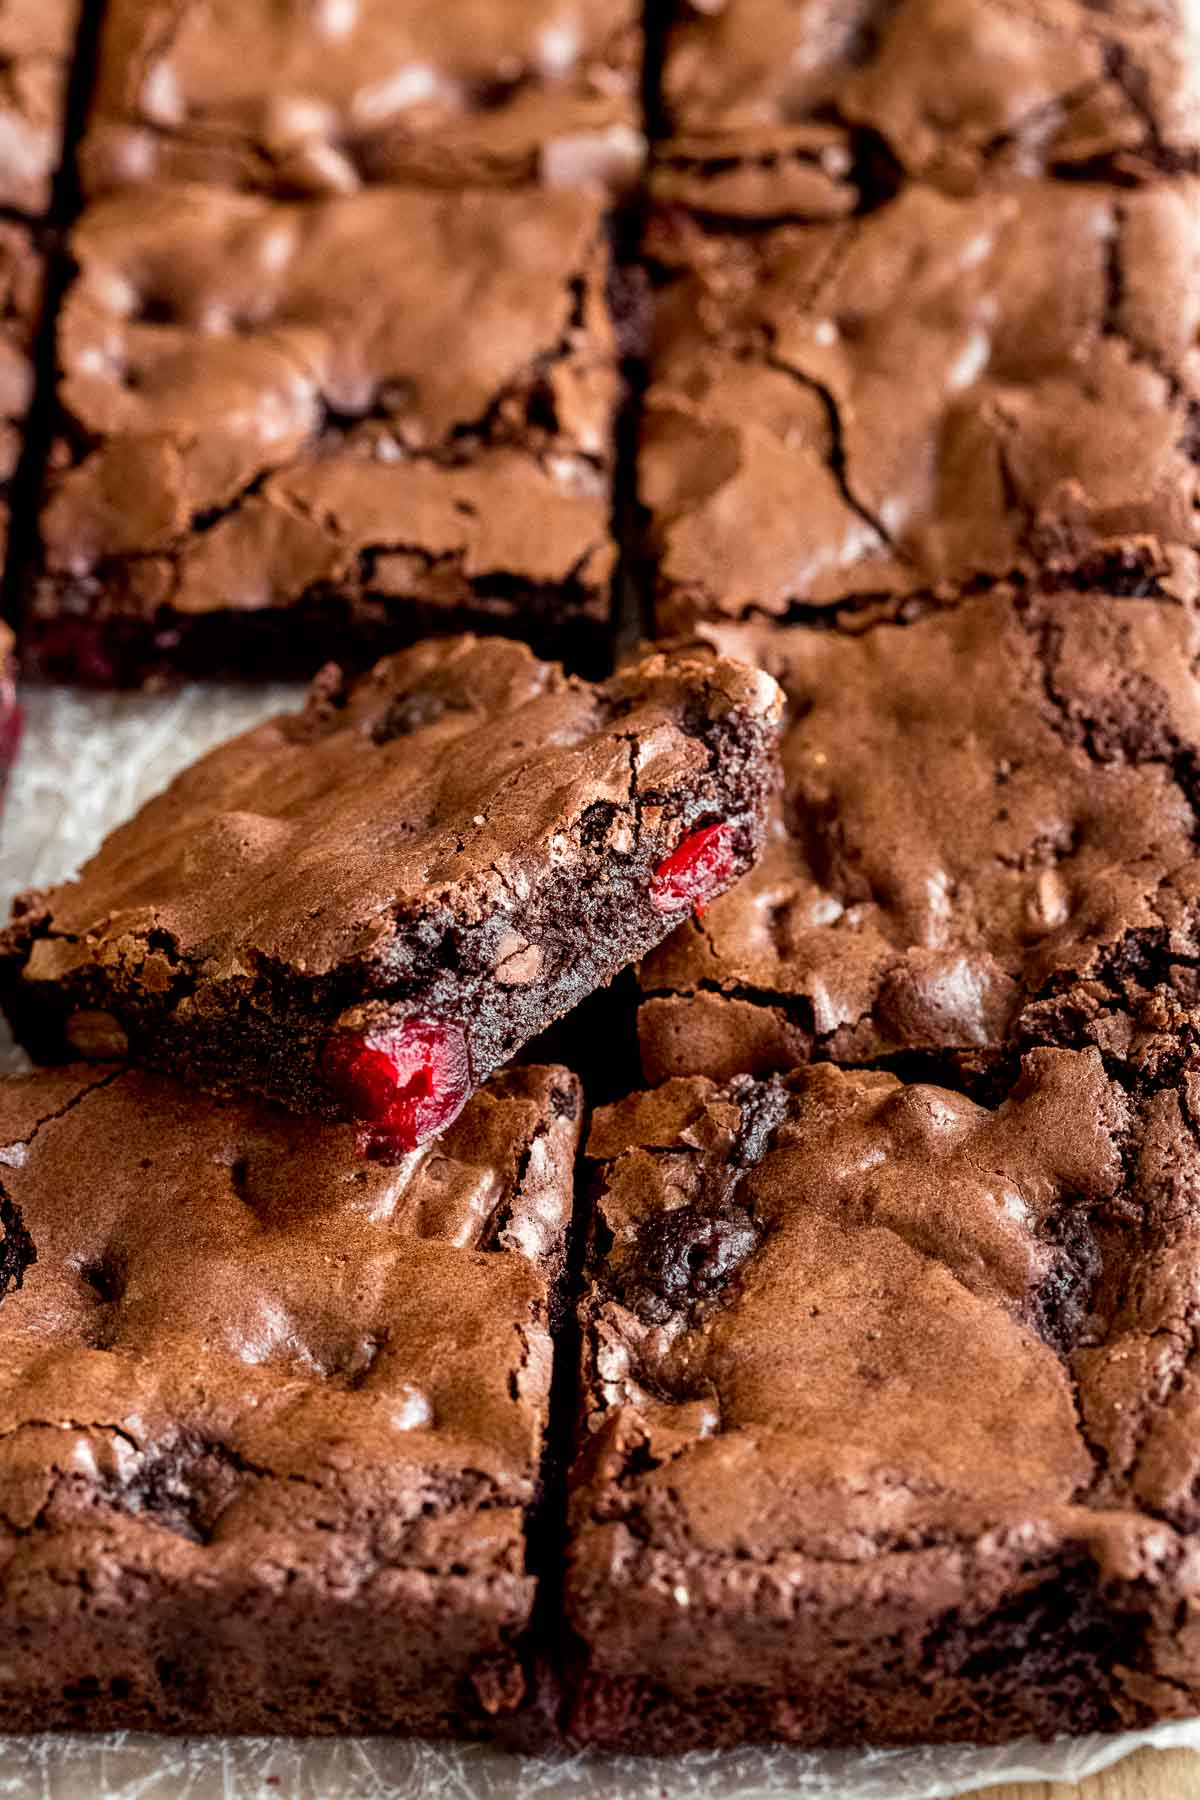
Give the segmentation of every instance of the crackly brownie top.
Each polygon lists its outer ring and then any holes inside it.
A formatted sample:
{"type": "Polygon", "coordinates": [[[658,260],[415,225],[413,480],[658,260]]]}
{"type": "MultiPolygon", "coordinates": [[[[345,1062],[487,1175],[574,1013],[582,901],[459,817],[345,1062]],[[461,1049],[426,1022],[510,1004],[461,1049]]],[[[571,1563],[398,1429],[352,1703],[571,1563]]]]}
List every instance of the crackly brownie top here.
{"type": "Polygon", "coordinates": [[[790,1558],[817,1558],[817,1578],[869,1573],[885,1552],[911,1552],[899,1578],[920,1587],[923,1551],[994,1530],[992,1555],[1012,1553],[997,1527],[1018,1528],[1027,1552],[1057,1525],[1089,1534],[1088,1508],[1122,1514],[1093,1528],[1129,1543],[1164,1543],[1158,1520],[1187,1532],[1199,1526],[1200,1391],[1191,1356],[1200,1249],[1199,1076],[1135,1104],[1106,1076],[1097,1052],[1035,1051],[995,1112],[944,1089],[824,1064],[769,1083],[677,1080],[596,1113],[588,1150],[603,1166],[585,1310],[585,1423],[596,1436],[580,1470],[576,1517],[594,1533],[575,1554],[658,1582],[676,1568],[699,1593],[731,1562],[751,1583],[730,1576],[729,1604],[753,1603],[752,1565],[774,1564],[786,1585],[790,1558]]]}
{"type": "MultiPolygon", "coordinates": [[[[1163,983],[1194,1003],[1192,966],[1200,948],[1200,862],[1197,858],[1200,627],[1193,608],[1167,600],[1072,592],[1015,595],[999,590],[905,624],[878,624],[857,634],[798,626],[722,627],[711,632],[724,653],[756,657],[781,680],[791,706],[783,744],[784,788],[761,864],[698,923],[681,927],[643,966],[644,986],[729,996],[707,1073],[733,1072],[753,1065],[754,1021],[740,1000],[796,1007],[800,1048],[855,1061],[905,1049],[993,1049],[1024,1036],[1066,1042],[1090,1035],[1115,1054],[1126,1051],[1132,1004],[1163,983]]],[[[704,1056],[699,1036],[682,1050],[704,1056]]]]}
{"type": "Polygon", "coordinates": [[[215,1103],[138,1071],[105,1076],[74,1068],[0,1082],[0,1535],[85,1526],[117,1530],[153,1527],[232,1553],[257,1539],[265,1556],[278,1530],[312,1533],[358,1527],[372,1534],[376,1562],[523,1569],[520,1510],[533,1495],[549,1385],[548,1271],[562,1252],[581,1099],[565,1069],[515,1069],[491,1081],[442,1137],[390,1169],[358,1161],[351,1128],[319,1126],[260,1106],[215,1103]],[[461,1513],[483,1507],[478,1529],[463,1531],[461,1513]]]}
{"type": "Polygon", "coordinates": [[[107,10],[97,92],[83,158],[85,178],[93,188],[171,174],[294,191],[348,192],[363,183],[407,174],[436,179],[514,180],[543,172],[551,181],[630,176],[638,164],[637,94],[640,53],[639,8],[630,0],[326,0],[303,5],[284,0],[116,0],[107,10]]]}
{"type": "Polygon", "coordinates": [[[59,321],[62,440],[41,529],[50,570],[82,578],[109,559],[127,559],[125,582],[143,609],[168,604],[189,612],[280,604],[371,562],[386,589],[389,563],[414,553],[459,564],[469,576],[509,571],[535,583],[563,581],[590,561],[606,561],[610,420],[615,394],[611,329],[603,304],[606,258],[600,200],[578,191],[428,193],[378,188],[339,198],[291,203],[193,186],[136,188],[94,204],[75,229],[72,249],[80,267],[59,321]]]}
{"type": "Polygon", "coordinates": [[[960,200],[917,185],[871,215],[837,225],[784,226],[753,238],[699,231],[677,216],[659,216],[648,239],[661,279],[640,479],[659,557],[660,623],[674,626],[700,615],[772,612],[870,594],[912,593],[1032,566],[1048,557],[1077,558],[1115,540],[1143,533],[1164,544],[1192,544],[1197,491],[1195,338],[1200,322],[1200,183],[1187,179],[1136,190],[1044,181],[960,200]]]}
{"type": "Polygon", "coordinates": [[[78,0],[0,0],[0,204],[31,214],[42,214],[48,209],[62,145],[68,76],[79,12],[78,0]]]}
{"type": "MultiPolygon", "coordinates": [[[[215,981],[250,974],[264,959],[314,977],[355,960],[391,980],[402,972],[405,952],[396,940],[412,932],[411,955],[421,954],[421,932],[451,922],[458,930],[521,911],[540,888],[586,869],[654,866],[718,797],[712,776],[714,745],[724,727],[761,727],[764,758],[782,701],[771,677],[727,660],[651,658],[596,686],[566,675],[515,642],[464,637],[427,642],[387,659],[350,688],[319,677],[307,709],[266,723],[209,753],[107,840],[79,877],[44,896],[28,976],[52,978],[92,959],[118,979],[125,963],[152,987],[174,958],[185,957],[215,981]]],[[[495,946],[500,965],[515,949],[502,931],[495,946]]]]}
{"type": "Polygon", "coordinates": [[[666,111],[673,131],[709,144],[711,155],[783,146],[817,122],[829,141],[868,132],[906,172],[963,192],[993,177],[1103,169],[1126,176],[1194,166],[1198,147],[1196,26],[1182,0],[907,0],[881,6],[878,0],[675,0],[663,79],[666,111]]]}

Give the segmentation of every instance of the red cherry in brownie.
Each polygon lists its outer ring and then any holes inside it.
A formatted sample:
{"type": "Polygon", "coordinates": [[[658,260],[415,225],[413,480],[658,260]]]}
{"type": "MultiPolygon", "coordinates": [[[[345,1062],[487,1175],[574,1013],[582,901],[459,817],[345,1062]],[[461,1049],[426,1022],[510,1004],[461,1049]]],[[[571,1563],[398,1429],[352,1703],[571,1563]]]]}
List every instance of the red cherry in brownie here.
{"type": "Polygon", "coordinates": [[[734,829],[728,822],[719,822],[699,829],[688,835],[656,869],[651,878],[649,893],[652,906],[658,911],[666,913],[687,909],[699,913],[732,882],[735,870],[734,829]]]}
{"type": "Polygon", "coordinates": [[[364,1152],[377,1156],[400,1155],[416,1148],[455,1120],[472,1091],[467,1037],[459,1025],[441,1021],[413,1019],[396,1026],[364,1032],[338,1031],[327,1041],[322,1059],[322,1072],[331,1089],[354,1117],[369,1127],[361,1139],[364,1152]]]}

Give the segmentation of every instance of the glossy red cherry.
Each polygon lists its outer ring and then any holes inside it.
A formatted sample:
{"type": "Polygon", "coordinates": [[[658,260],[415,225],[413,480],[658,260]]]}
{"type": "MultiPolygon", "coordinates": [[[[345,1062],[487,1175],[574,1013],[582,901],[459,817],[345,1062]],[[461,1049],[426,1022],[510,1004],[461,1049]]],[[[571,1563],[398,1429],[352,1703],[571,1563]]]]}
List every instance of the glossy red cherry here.
{"type": "Polygon", "coordinates": [[[394,1027],[363,1033],[344,1031],[335,1033],[326,1044],[322,1059],[323,1078],[353,1116],[369,1127],[361,1141],[363,1152],[380,1157],[408,1153],[454,1121],[471,1093],[471,1070],[466,1034],[460,1026],[449,1022],[414,1019],[394,1027]]]}
{"type": "Polygon", "coordinates": [[[701,828],[687,836],[655,870],[650,882],[649,897],[655,909],[666,914],[686,909],[699,913],[733,881],[736,866],[733,843],[733,827],[726,821],[701,828]]]}

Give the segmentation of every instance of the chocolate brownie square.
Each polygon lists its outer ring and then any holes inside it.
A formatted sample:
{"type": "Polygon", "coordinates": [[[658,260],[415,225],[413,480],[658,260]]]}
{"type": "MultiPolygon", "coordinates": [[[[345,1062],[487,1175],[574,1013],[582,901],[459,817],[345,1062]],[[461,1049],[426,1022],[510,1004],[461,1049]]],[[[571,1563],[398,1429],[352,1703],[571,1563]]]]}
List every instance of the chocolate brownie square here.
{"type": "Polygon", "coordinates": [[[573,1476],[565,1605],[580,1644],[572,1735],[585,1744],[662,1751],[771,1738],[804,1745],[973,1741],[1129,1729],[1200,1707],[1200,1436],[1193,1332],[1200,1263],[1200,1075],[1137,1096],[1107,1075],[1096,1051],[1037,1050],[994,1109],[932,1085],[824,1064],[766,1082],[681,1079],[597,1113],[589,1140],[600,1187],[584,1302],[583,1446],[573,1476]]]}
{"type": "Polygon", "coordinates": [[[759,867],[697,923],[683,926],[643,963],[640,1027],[646,1075],[761,1073],[820,1057],[851,1065],[911,1053],[982,1070],[1030,1044],[1097,1044],[1111,1061],[1135,1068],[1177,1055],[1171,1041],[1200,1003],[1200,864],[1196,850],[1200,797],[1200,622],[1194,605],[1161,597],[999,589],[902,624],[882,622],[857,632],[763,625],[711,629],[723,652],[755,657],[781,680],[791,707],[783,744],[784,784],[759,867]]]}
{"type": "Polygon", "coordinates": [[[399,643],[473,622],[522,633],[579,661],[597,660],[607,640],[614,549],[609,532],[617,353],[604,295],[609,262],[603,199],[579,190],[433,192],[379,187],[344,196],[289,202],[195,185],[134,188],[92,205],[72,234],[78,273],[64,300],[58,331],[59,426],[41,524],[43,560],[31,599],[31,648],[51,673],[134,681],[161,668],[312,673],[329,654],[364,665],[399,643]]]}
{"type": "Polygon", "coordinates": [[[1170,554],[1196,555],[1198,478],[1195,418],[1200,399],[1194,344],[1200,324],[1200,182],[1183,178],[1135,189],[1045,180],[960,199],[916,184],[864,219],[743,234],[705,231],[681,214],[658,214],[647,240],[659,284],[639,478],[655,557],[659,629],[689,629],[696,618],[799,613],[814,607],[951,592],[1049,564],[1077,566],[1142,537],[1170,554]]]}
{"type": "Polygon", "coordinates": [[[641,57],[640,8],[631,0],[419,0],[332,0],[300,7],[270,0],[110,0],[102,37],[98,83],[81,157],[85,183],[94,191],[162,176],[286,192],[348,193],[367,183],[404,178],[437,183],[598,180],[620,187],[635,179],[644,153],[638,110],[641,57]]]}
{"type": "Polygon", "coordinates": [[[68,83],[80,13],[79,0],[0,0],[0,205],[37,218],[49,211],[63,144],[68,83]]]}
{"type": "Polygon", "coordinates": [[[659,147],[653,178],[658,196],[734,217],[828,216],[874,200],[904,179],[918,178],[959,193],[1038,174],[1091,174],[1129,181],[1198,167],[1200,76],[1194,23],[1184,0],[1118,0],[1100,5],[1084,0],[902,0],[886,7],[819,0],[669,0],[662,92],[667,141],[659,147]]]}
{"type": "Polygon", "coordinates": [[[210,1102],[153,1075],[75,1068],[0,1081],[0,1726],[6,1731],[134,1728],[178,1732],[487,1732],[523,1700],[522,1649],[535,1589],[525,1531],[538,1495],[552,1361],[551,1329],[570,1207],[581,1094],[564,1069],[515,1069],[494,1080],[429,1151],[396,1171],[362,1166],[346,1127],[316,1125],[261,1106],[210,1102]]]}
{"type": "Polygon", "coordinates": [[[328,669],[304,711],[279,717],[211,751],[110,837],[74,882],[18,900],[11,929],[0,938],[0,992],[18,1035],[38,1061],[129,1056],[222,1094],[260,1093],[301,1111],[362,1121],[365,1152],[402,1155],[443,1127],[490,1072],[746,871],[760,850],[767,799],[777,777],[776,745],[782,699],[772,678],[728,660],[651,657],[596,687],[567,676],[515,642],[466,638],[432,641],[386,660],[353,685],[328,669]]]}
{"type": "Polygon", "coordinates": [[[6,557],[11,513],[11,490],[22,452],[25,421],[35,393],[35,343],[39,327],[44,290],[45,258],[32,233],[24,224],[0,217],[0,569],[6,557]]]}

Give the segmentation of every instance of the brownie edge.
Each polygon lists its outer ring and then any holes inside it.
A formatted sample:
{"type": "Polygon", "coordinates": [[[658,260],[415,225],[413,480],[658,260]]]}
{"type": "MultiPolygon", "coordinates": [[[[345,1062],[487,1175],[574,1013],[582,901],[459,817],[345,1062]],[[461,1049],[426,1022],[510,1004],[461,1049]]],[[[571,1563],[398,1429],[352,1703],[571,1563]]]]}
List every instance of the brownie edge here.
{"type": "Polygon", "coordinates": [[[726,659],[650,657],[597,686],[569,677],[513,642],[465,638],[428,643],[385,660],[357,683],[327,670],[302,714],[280,716],[208,754],[108,839],[75,881],[19,900],[0,946],[0,995],[21,1041],[39,1061],[128,1057],[234,1098],[254,1091],[301,1112],[361,1121],[375,1151],[410,1149],[440,1126],[491,1071],[743,874],[759,855],[783,700],[772,677],[726,659]]]}

